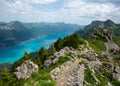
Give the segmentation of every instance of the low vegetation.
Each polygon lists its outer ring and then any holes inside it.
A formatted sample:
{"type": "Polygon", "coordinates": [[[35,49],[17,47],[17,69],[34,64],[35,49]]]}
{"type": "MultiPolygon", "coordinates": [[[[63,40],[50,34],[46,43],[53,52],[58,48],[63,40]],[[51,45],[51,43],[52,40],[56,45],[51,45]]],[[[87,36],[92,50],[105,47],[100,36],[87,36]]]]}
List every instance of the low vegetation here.
{"type": "Polygon", "coordinates": [[[114,37],[113,36],[113,40],[119,47],[120,45],[120,37],[118,36],[114,37]]]}
{"type": "Polygon", "coordinates": [[[77,34],[73,34],[73,35],[65,37],[64,39],[59,38],[54,44],[57,51],[64,47],[66,47],[66,46],[75,48],[75,49],[79,47],[79,45],[86,44],[85,40],[82,38],[77,34]]]}
{"type": "Polygon", "coordinates": [[[92,72],[88,66],[89,65],[86,65],[85,74],[85,80],[87,84],[88,82],[88,85],[86,86],[94,86],[95,85],[95,81],[92,75],[92,72]]]}
{"type": "Polygon", "coordinates": [[[106,49],[106,48],[103,41],[101,40],[99,40],[90,38],[86,40],[89,42],[90,47],[92,47],[95,51],[100,52],[107,50],[106,49]]]}

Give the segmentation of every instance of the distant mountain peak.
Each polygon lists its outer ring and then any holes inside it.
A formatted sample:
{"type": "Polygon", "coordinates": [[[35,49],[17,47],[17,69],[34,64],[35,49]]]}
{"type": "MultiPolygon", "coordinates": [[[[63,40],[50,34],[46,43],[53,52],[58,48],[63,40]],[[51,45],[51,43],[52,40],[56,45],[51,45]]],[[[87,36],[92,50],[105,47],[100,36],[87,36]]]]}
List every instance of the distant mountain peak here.
{"type": "Polygon", "coordinates": [[[109,19],[104,22],[114,23],[112,20],[109,19]]]}
{"type": "Polygon", "coordinates": [[[6,24],[4,22],[0,22],[0,25],[6,24]]]}
{"type": "Polygon", "coordinates": [[[93,25],[98,24],[104,23],[103,22],[103,21],[95,20],[94,22],[93,20],[91,24],[95,24],[93,25]]]}
{"type": "Polygon", "coordinates": [[[85,38],[92,37],[93,38],[100,39],[104,41],[112,41],[112,39],[113,35],[117,33],[117,36],[119,34],[117,30],[119,30],[116,28],[119,28],[119,25],[115,24],[112,20],[100,21],[96,20],[98,21],[94,21],[90,24],[86,26],[83,30],[79,30],[78,32],[80,35],[81,36],[85,38]]]}
{"type": "Polygon", "coordinates": [[[19,21],[12,21],[7,24],[10,25],[21,24],[21,22],[19,21]]]}
{"type": "Polygon", "coordinates": [[[115,25],[115,23],[111,20],[106,20],[104,23],[104,25],[111,27],[114,27],[115,25]]]}

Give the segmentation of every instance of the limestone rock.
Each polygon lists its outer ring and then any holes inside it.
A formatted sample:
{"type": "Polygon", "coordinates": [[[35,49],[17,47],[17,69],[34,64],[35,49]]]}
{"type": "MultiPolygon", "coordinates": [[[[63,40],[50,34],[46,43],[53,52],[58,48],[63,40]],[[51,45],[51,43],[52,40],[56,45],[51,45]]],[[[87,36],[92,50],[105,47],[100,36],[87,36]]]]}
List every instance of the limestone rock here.
{"type": "Polygon", "coordinates": [[[32,73],[34,72],[38,72],[38,66],[29,60],[26,60],[26,61],[16,68],[16,72],[14,72],[14,73],[18,80],[19,79],[26,79],[30,78],[32,73]]]}
{"type": "Polygon", "coordinates": [[[102,67],[102,63],[98,60],[94,61],[89,61],[87,62],[89,67],[92,69],[96,70],[97,71],[101,71],[102,67]]]}
{"type": "Polygon", "coordinates": [[[118,66],[116,66],[114,70],[115,72],[120,74],[120,67],[118,66]]]}
{"type": "Polygon", "coordinates": [[[108,63],[107,61],[106,65],[107,69],[112,72],[113,72],[114,69],[114,65],[112,63],[108,63]]]}
{"type": "Polygon", "coordinates": [[[97,56],[98,57],[97,53],[96,53],[93,51],[87,51],[89,52],[81,53],[81,56],[85,58],[90,61],[96,60],[97,56]]]}
{"type": "Polygon", "coordinates": [[[116,73],[113,73],[113,79],[118,80],[120,81],[120,74],[116,73]]]}
{"type": "Polygon", "coordinates": [[[64,47],[64,48],[60,50],[60,51],[55,53],[51,58],[51,59],[46,60],[44,63],[44,68],[48,68],[53,65],[58,61],[60,57],[65,56],[65,52],[68,51],[69,51],[73,48],[70,49],[69,47],[64,47]]]}

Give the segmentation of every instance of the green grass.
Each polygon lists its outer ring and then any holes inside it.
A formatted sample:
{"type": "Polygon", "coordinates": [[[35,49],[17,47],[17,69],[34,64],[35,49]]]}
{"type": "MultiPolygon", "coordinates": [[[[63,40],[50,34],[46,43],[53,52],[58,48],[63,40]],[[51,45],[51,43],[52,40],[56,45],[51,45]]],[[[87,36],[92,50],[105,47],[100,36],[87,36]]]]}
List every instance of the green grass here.
{"type": "Polygon", "coordinates": [[[120,54],[119,53],[115,55],[112,55],[113,59],[112,57],[113,60],[113,63],[116,64],[118,64],[120,67],[120,54]]]}
{"type": "Polygon", "coordinates": [[[55,86],[55,81],[51,78],[50,71],[57,67],[70,59],[66,58],[68,57],[61,57],[57,63],[55,64],[53,64],[55,65],[49,68],[43,69],[41,69],[37,72],[39,73],[33,73],[31,78],[25,81],[26,86],[34,86],[35,83],[36,85],[37,86],[55,86]]]}
{"type": "Polygon", "coordinates": [[[114,80],[112,80],[112,82],[113,86],[120,86],[120,81],[114,80]]]}
{"type": "Polygon", "coordinates": [[[92,72],[88,66],[86,64],[85,67],[86,65],[85,74],[85,81],[90,84],[86,85],[89,86],[107,86],[108,82],[108,79],[101,74],[100,72],[96,72],[95,74],[96,78],[100,81],[97,85],[96,83],[93,76],[92,77],[92,72]]]}
{"type": "Polygon", "coordinates": [[[113,37],[113,41],[120,47],[120,37],[119,37],[115,36],[117,37],[113,37]]]}
{"type": "Polygon", "coordinates": [[[92,47],[95,51],[100,52],[105,51],[106,50],[106,46],[105,46],[103,41],[95,39],[89,39],[91,38],[87,39],[87,40],[89,43],[90,47],[92,47]]]}
{"type": "Polygon", "coordinates": [[[86,64],[85,67],[86,65],[85,74],[85,81],[91,85],[89,86],[94,86],[95,85],[95,81],[92,75],[92,71],[90,69],[86,64]]]}
{"type": "Polygon", "coordinates": [[[108,81],[106,77],[103,76],[100,72],[96,72],[95,74],[97,78],[100,82],[97,86],[107,86],[108,85],[108,81]]]}

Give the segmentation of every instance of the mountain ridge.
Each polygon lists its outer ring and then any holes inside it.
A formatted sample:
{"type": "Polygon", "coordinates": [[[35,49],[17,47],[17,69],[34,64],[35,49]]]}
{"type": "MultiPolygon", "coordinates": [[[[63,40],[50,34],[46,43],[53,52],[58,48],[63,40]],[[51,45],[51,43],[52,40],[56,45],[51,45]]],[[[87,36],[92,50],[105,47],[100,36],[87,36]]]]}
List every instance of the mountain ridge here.
{"type": "Polygon", "coordinates": [[[19,21],[10,21],[12,22],[0,24],[0,49],[13,46],[22,42],[28,41],[28,40],[39,37],[45,35],[49,35],[55,33],[61,33],[66,31],[67,32],[73,33],[76,29],[77,30],[82,27],[82,26],[74,24],[57,23],[23,23],[19,21]],[[25,35],[20,35],[23,34],[25,35]],[[73,30],[70,30],[71,29],[73,30]]]}

